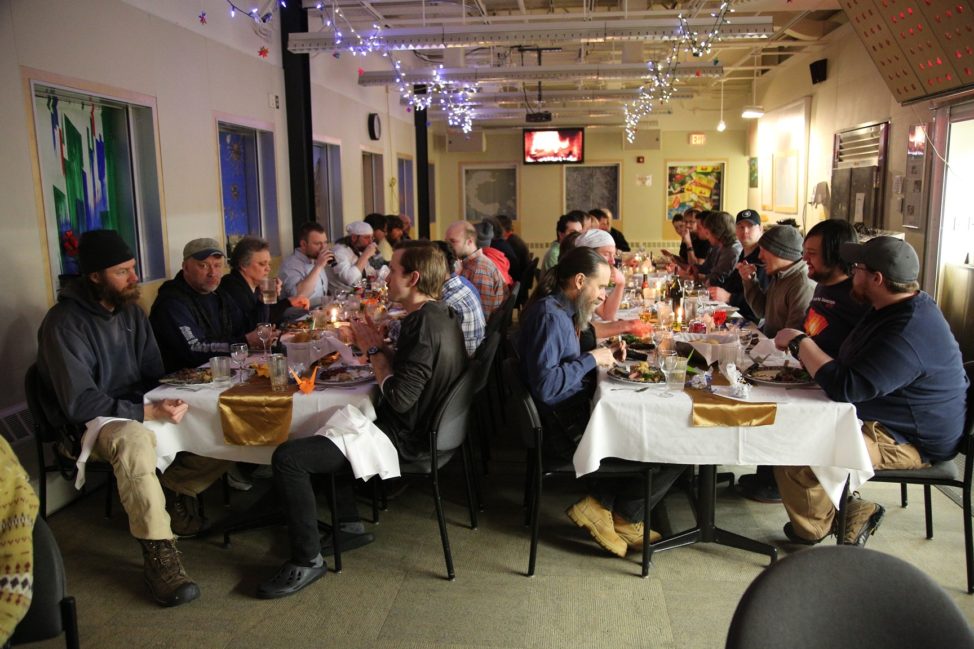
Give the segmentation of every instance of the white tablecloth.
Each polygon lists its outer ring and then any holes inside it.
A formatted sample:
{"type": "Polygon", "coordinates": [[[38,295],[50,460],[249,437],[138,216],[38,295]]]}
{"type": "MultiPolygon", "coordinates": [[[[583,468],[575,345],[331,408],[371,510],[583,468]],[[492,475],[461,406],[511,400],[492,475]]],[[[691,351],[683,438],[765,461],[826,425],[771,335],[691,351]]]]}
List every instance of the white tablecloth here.
{"type": "Polygon", "coordinates": [[[691,427],[691,398],[684,392],[676,392],[672,398],[660,398],[663,388],[655,387],[636,393],[636,387],[608,380],[603,373],[596,394],[591,419],[574,456],[574,464],[578,477],[597,470],[602,459],[612,457],[638,461],[703,465],[810,465],[834,503],[839,504],[846,477],[850,478],[850,490],[856,489],[874,474],[853,404],[832,402],[818,389],[753,388],[749,400],[778,402],[774,425],[755,427],[691,427]]]}
{"type": "MultiPolygon", "coordinates": [[[[179,424],[156,421],[145,422],[146,426],[156,434],[160,470],[164,470],[180,451],[188,451],[202,456],[260,464],[270,464],[275,446],[241,446],[225,444],[218,407],[218,398],[222,389],[209,387],[193,390],[163,385],[145,395],[149,400],[181,399],[189,404],[189,410],[179,424]]],[[[291,427],[291,437],[305,437],[313,435],[340,407],[350,404],[354,405],[372,421],[376,418],[372,400],[378,398],[378,388],[373,382],[359,386],[344,388],[328,388],[305,395],[300,393],[294,394],[291,427]]]]}

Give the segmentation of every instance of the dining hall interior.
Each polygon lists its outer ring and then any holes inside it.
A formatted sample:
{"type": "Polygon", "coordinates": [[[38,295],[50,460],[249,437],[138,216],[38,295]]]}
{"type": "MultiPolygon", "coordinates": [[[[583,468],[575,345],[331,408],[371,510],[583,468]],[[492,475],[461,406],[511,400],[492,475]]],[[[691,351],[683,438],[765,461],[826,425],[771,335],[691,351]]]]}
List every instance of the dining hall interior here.
{"type": "MultiPolygon", "coordinates": [[[[275,266],[293,250],[301,224],[315,220],[334,242],[369,213],[409,216],[412,238],[442,239],[450,223],[506,214],[533,255],[541,258],[552,243],[558,218],[570,210],[610,209],[612,227],[624,233],[634,253],[652,256],[680,247],[671,217],[694,205],[728,212],[757,211],[765,227],[791,219],[803,232],[827,218],[848,220],[863,236],[889,235],[908,241],[920,258],[920,286],[938,302],[967,362],[974,359],[974,215],[963,186],[974,172],[974,6],[970,0],[895,0],[339,0],[0,0],[0,125],[5,271],[2,275],[0,429],[37,485],[46,480],[48,520],[64,558],[68,593],[76,598],[81,646],[90,647],[593,647],[721,647],[742,594],[769,564],[766,557],[711,543],[659,553],[641,580],[638,553],[622,561],[604,554],[563,515],[583,488],[570,478],[546,485],[536,576],[525,577],[530,537],[524,518],[525,461],[520,435],[498,418],[478,529],[468,529],[462,472],[450,464],[444,476],[444,500],[457,577],[447,581],[429,490],[422,482],[393,495],[373,529],[378,542],[344,557],[344,568],[297,596],[267,603],[253,599],[253,589],[286,551],[286,532],[281,527],[241,533],[225,549],[218,534],[179,543],[204,596],[189,606],[161,610],[143,596],[139,558],[119,503],[107,518],[98,475],[83,495],[59,474],[39,471],[23,378],[37,357],[37,332],[65,277],[78,273],[77,240],[87,229],[116,228],[135,250],[146,311],[162,283],[178,272],[185,243],[206,236],[229,248],[245,234],[267,239],[275,266]],[[527,147],[527,136],[540,129],[558,140],[584,138],[577,157],[527,147]]],[[[868,547],[904,560],[931,577],[974,625],[974,601],[965,584],[965,529],[960,490],[932,488],[936,535],[927,539],[921,488],[913,486],[905,508],[897,484],[868,482],[858,489],[887,508],[886,521],[868,547]]],[[[725,479],[754,471],[753,464],[720,468],[715,501],[721,526],[780,548],[779,557],[809,551],[786,544],[782,506],[743,499],[725,479]]],[[[693,525],[696,510],[679,484],[653,516],[665,533],[693,525]]],[[[237,516],[256,496],[233,492],[228,506],[218,486],[203,499],[210,517],[237,516]]],[[[854,616],[858,590],[837,590],[854,616]]],[[[371,494],[362,490],[360,508],[367,511],[371,494]]],[[[59,637],[36,646],[61,646],[59,637]]]]}

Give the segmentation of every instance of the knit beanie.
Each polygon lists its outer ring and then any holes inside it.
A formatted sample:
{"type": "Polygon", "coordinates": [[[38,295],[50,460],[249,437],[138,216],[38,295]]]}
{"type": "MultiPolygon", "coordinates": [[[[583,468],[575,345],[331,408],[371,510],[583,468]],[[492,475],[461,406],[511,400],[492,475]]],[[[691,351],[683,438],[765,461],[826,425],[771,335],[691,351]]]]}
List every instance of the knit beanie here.
{"type": "Polygon", "coordinates": [[[476,242],[478,248],[489,248],[494,237],[494,229],[490,222],[486,221],[481,221],[475,225],[476,235],[477,239],[476,242]]]}
{"type": "Polygon", "coordinates": [[[787,261],[796,261],[802,258],[802,250],[803,238],[798,229],[789,225],[777,225],[765,231],[759,241],[759,246],[776,256],[787,261]]]}
{"type": "Polygon", "coordinates": [[[133,259],[134,255],[122,237],[115,230],[91,230],[82,234],[79,245],[78,255],[81,272],[87,274],[99,271],[133,259]]]}

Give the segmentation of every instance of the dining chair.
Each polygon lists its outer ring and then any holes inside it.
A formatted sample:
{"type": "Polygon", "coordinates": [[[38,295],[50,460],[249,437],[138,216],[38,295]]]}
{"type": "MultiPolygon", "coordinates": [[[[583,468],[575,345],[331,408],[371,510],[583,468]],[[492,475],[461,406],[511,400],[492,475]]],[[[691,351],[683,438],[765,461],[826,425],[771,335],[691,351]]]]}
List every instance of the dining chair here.
{"type": "Polygon", "coordinates": [[[929,468],[901,470],[877,470],[870,481],[874,482],[897,483],[901,484],[901,503],[904,508],[908,505],[906,491],[909,484],[923,485],[926,529],[927,539],[933,539],[933,521],[931,495],[931,486],[947,486],[961,489],[967,580],[967,593],[974,593],[974,534],[972,534],[972,472],[974,472],[974,361],[969,361],[963,365],[969,381],[967,392],[967,404],[964,428],[964,436],[959,450],[965,457],[963,470],[959,469],[954,459],[933,463],[929,468]]]}
{"type": "Polygon", "coordinates": [[[400,471],[403,476],[424,476],[430,478],[434,502],[449,581],[456,579],[440,489],[440,470],[459,452],[462,458],[470,520],[472,530],[478,527],[476,499],[472,485],[472,462],[469,446],[466,442],[475,387],[480,369],[476,360],[472,360],[464,371],[454,383],[434,413],[428,433],[430,454],[413,461],[400,460],[400,471]]]}
{"type": "Polygon", "coordinates": [[[964,616],[949,594],[921,570],[898,558],[871,549],[842,545],[814,547],[788,556],[761,572],[741,597],[731,622],[725,645],[726,649],[817,649],[821,647],[856,647],[860,649],[912,649],[916,647],[949,647],[956,649],[974,649],[974,634],[964,616]]]}
{"type": "MultiPolygon", "coordinates": [[[[531,542],[527,575],[532,577],[535,573],[540,526],[540,503],[544,478],[557,475],[576,477],[575,469],[571,461],[551,460],[542,453],[544,428],[532,396],[520,377],[517,358],[512,357],[505,360],[503,364],[505,382],[510,391],[510,412],[527,450],[526,466],[525,499],[531,531],[531,542]]],[[[644,482],[644,519],[643,552],[641,566],[641,576],[648,576],[651,552],[646,552],[649,548],[650,518],[650,498],[654,468],[651,464],[618,460],[605,460],[594,474],[600,478],[642,478],[644,482]]]]}
{"type": "MultiPolygon", "coordinates": [[[[47,519],[47,474],[58,473],[67,480],[73,483],[77,474],[75,458],[83,430],[77,427],[55,424],[48,415],[49,409],[57,408],[42,396],[47,388],[42,385],[36,364],[32,364],[28,369],[25,378],[25,391],[28,408],[33,424],[34,438],[38,464],[38,479],[39,513],[41,517],[47,519]],[[45,447],[50,446],[52,461],[48,462],[45,447]]],[[[112,518],[112,496],[115,489],[114,470],[109,462],[90,459],[86,463],[86,472],[106,474],[107,478],[105,501],[105,518],[112,518]]]]}
{"type": "Polygon", "coordinates": [[[17,625],[10,639],[10,645],[15,646],[55,638],[64,632],[67,649],[76,649],[80,646],[75,598],[66,594],[66,574],[62,556],[55,538],[44,518],[37,516],[33,531],[33,551],[32,594],[30,606],[25,616],[17,625]]]}
{"type": "MultiPolygon", "coordinates": [[[[482,472],[484,476],[488,475],[489,467],[488,462],[491,455],[491,438],[497,433],[493,425],[494,417],[494,402],[492,393],[497,386],[491,385],[494,364],[501,339],[500,331],[494,331],[483,340],[476,350],[473,358],[477,364],[477,375],[474,381],[473,392],[473,407],[476,417],[476,429],[479,445],[482,472]]],[[[478,503],[482,512],[485,503],[479,488],[479,480],[476,481],[478,503]]]]}
{"type": "Polygon", "coordinates": [[[518,297],[515,302],[515,307],[520,310],[526,302],[534,285],[540,260],[537,256],[532,256],[526,268],[523,270],[521,275],[518,279],[521,287],[518,297]]]}

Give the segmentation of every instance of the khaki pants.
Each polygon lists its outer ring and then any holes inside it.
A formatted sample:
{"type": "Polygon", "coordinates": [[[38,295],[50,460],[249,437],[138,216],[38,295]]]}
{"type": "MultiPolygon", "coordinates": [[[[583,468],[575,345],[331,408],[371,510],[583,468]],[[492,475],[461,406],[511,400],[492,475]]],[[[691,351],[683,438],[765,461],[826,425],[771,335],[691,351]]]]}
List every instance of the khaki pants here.
{"type": "MultiPolygon", "coordinates": [[[[818,481],[810,467],[783,466],[774,468],[774,474],[784,506],[796,532],[806,539],[821,539],[831,532],[836,511],[829,497],[818,481]]],[[[874,469],[915,469],[929,466],[921,460],[918,450],[912,445],[897,443],[882,427],[877,421],[863,423],[862,432],[874,469]]]]}
{"type": "Polygon", "coordinates": [[[181,453],[160,478],[156,474],[156,439],[154,433],[137,421],[114,421],[102,427],[91,456],[111,463],[117,483],[120,500],[128,516],[131,534],[137,539],[150,540],[164,540],[173,538],[162,485],[180,494],[195,496],[202,492],[225,472],[230,462],[181,453]]]}

